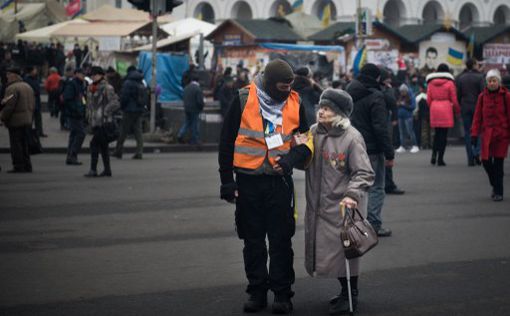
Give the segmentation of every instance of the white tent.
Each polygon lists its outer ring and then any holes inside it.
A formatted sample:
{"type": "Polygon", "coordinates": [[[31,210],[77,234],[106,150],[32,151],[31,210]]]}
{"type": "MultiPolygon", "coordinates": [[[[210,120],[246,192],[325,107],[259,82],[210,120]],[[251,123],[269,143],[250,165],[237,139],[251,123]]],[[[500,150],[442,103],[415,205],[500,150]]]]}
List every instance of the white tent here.
{"type": "Polygon", "coordinates": [[[66,17],[62,13],[58,4],[54,4],[55,0],[47,0],[46,2],[40,3],[19,3],[16,15],[13,8],[5,11],[0,11],[0,40],[5,41],[12,41],[19,30],[19,21],[23,22],[26,30],[34,30],[46,26],[51,23],[65,21],[66,17]]]}
{"type": "Polygon", "coordinates": [[[22,33],[16,35],[16,39],[27,41],[42,42],[49,42],[52,36],[52,34],[61,28],[69,24],[86,24],[90,22],[81,19],[77,19],[63,22],[49,26],[34,30],[22,33]]]}
{"type": "MultiPolygon", "coordinates": [[[[196,19],[192,18],[185,18],[187,19],[177,20],[177,21],[159,26],[165,31],[172,37],[177,37],[184,36],[191,33],[196,33],[196,35],[191,38],[190,43],[190,51],[189,53],[191,58],[194,59],[195,53],[198,49],[200,44],[200,33],[205,37],[215,30],[217,26],[213,24],[196,19]]],[[[207,53],[206,63],[205,64],[206,68],[210,68],[214,49],[214,47],[209,41],[204,41],[204,54],[207,53]]]]}

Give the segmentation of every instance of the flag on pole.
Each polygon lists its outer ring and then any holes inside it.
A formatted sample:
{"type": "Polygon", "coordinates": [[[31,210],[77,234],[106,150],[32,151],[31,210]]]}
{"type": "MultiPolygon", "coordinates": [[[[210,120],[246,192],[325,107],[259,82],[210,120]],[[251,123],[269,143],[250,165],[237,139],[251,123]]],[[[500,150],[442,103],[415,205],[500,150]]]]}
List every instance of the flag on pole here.
{"type": "Polygon", "coordinates": [[[357,53],[354,60],[353,65],[353,69],[354,75],[358,75],[359,72],[365,63],[367,57],[366,48],[364,45],[357,53]]]}
{"type": "Polygon", "coordinates": [[[2,12],[6,12],[10,10],[13,10],[15,6],[15,0],[7,0],[7,1],[3,3],[0,7],[0,9],[2,12]]]}
{"type": "Polygon", "coordinates": [[[448,63],[452,64],[453,65],[462,65],[462,64],[464,57],[464,53],[463,53],[452,48],[449,48],[448,50],[448,54],[447,59],[448,63]]]}
{"type": "Polygon", "coordinates": [[[322,23],[323,27],[328,27],[330,23],[331,17],[331,4],[329,0],[325,6],[324,6],[322,14],[322,23]]]}
{"type": "Polygon", "coordinates": [[[469,42],[467,48],[467,54],[469,58],[472,58],[474,54],[475,38],[475,33],[473,32],[470,37],[469,42]]]}
{"type": "Polygon", "coordinates": [[[295,0],[292,6],[292,11],[295,12],[299,12],[303,11],[304,1],[305,0],[295,0]]]}

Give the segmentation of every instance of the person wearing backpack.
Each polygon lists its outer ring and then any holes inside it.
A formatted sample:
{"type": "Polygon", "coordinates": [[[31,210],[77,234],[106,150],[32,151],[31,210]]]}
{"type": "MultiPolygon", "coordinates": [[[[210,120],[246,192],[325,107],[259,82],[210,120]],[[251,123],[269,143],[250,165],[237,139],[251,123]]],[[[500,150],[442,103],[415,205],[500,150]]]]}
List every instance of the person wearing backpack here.
{"type": "Polygon", "coordinates": [[[120,101],[122,113],[122,120],[119,138],[117,141],[116,148],[112,156],[122,160],[123,148],[124,142],[130,130],[133,130],[137,145],[136,148],[136,152],[132,158],[135,159],[142,159],[143,149],[142,120],[142,116],[147,110],[149,100],[147,88],[143,82],[143,74],[133,66],[128,67],[128,73],[121,89],[120,96],[120,101]]]}

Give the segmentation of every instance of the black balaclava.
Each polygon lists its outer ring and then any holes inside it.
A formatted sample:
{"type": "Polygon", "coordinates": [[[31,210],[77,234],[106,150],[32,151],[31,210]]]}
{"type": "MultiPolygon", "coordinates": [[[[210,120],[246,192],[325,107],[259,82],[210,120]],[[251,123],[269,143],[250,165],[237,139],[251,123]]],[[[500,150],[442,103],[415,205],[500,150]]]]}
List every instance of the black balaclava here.
{"type": "Polygon", "coordinates": [[[283,60],[279,59],[275,59],[267,64],[264,71],[263,77],[263,81],[264,89],[269,96],[273,99],[278,102],[283,102],[290,96],[290,91],[282,91],[277,88],[277,83],[291,83],[294,79],[294,75],[293,71],[291,67],[288,63],[283,60]]]}

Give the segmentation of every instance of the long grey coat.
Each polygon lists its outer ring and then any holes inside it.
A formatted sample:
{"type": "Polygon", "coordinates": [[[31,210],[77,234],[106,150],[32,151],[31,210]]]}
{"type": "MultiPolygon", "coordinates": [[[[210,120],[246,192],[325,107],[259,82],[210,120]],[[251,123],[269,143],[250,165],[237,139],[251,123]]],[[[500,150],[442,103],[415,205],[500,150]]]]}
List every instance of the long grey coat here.
{"type": "MultiPolygon", "coordinates": [[[[367,196],[366,192],[373,183],[374,175],[362,135],[352,126],[344,130],[338,127],[328,131],[320,124],[312,126],[311,132],[313,136],[314,150],[313,158],[306,171],[306,200],[307,204],[305,218],[305,266],[308,273],[313,276],[319,276],[335,278],[345,277],[345,260],[343,248],[340,239],[340,229],[343,221],[339,209],[339,204],[343,198],[347,196],[357,201],[360,212],[365,215],[367,210],[367,196]]],[[[351,275],[359,275],[359,259],[350,260],[351,275]]]]}

